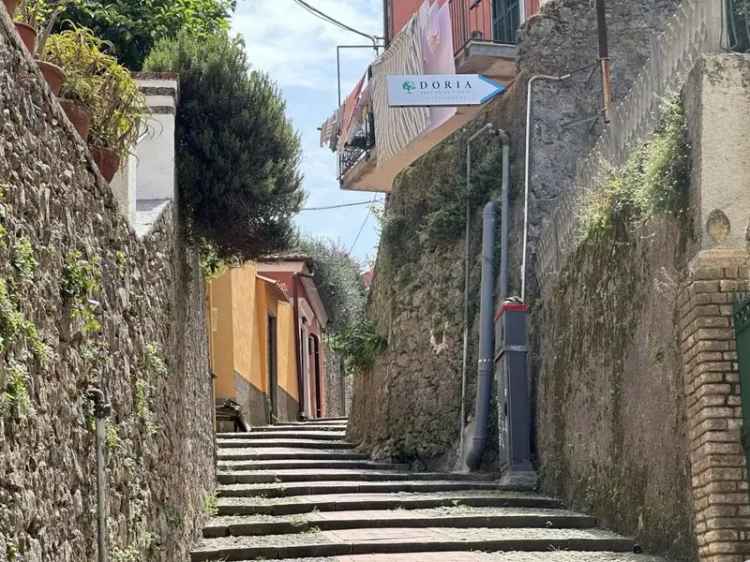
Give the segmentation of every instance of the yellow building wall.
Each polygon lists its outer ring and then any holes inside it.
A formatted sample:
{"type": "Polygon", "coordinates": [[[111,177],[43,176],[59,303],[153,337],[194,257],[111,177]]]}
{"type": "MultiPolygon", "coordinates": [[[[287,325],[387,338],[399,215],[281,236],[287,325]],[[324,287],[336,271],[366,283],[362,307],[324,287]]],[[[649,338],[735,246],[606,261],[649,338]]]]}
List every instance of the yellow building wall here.
{"type": "Polygon", "coordinates": [[[283,390],[295,400],[299,401],[299,396],[295,353],[294,322],[293,305],[287,302],[278,302],[277,309],[277,321],[278,325],[279,371],[278,379],[279,385],[283,390]]]}
{"type": "Polygon", "coordinates": [[[256,308],[265,304],[259,301],[256,289],[256,270],[254,264],[248,263],[241,267],[230,269],[232,300],[231,298],[233,328],[232,339],[235,372],[260,390],[264,390],[264,384],[261,373],[258,368],[260,361],[257,345],[257,339],[261,331],[256,323],[256,308]]]}
{"type": "Polygon", "coordinates": [[[232,304],[231,277],[227,271],[225,274],[211,281],[208,288],[210,295],[209,295],[211,347],[211,361],[216,377],[216,398],[235,398],[234,379],[233,332],[232,304]]]}
{"type": "Polygon", "coordinates": [[[208,301],[211,343],[211,360],[216,378],[216,397],[236,399],[235,374],[239,375],[266,395],[269,389],[268,356],[268,315],[274,315],[277,320],[277,356],[278,384],[294,401],[299,399],[295,349],[293,305],[282,298],[278,288],[259,278],[254,264],[248,263],[241,267],[231,268],[208,284],[208,301]]]}

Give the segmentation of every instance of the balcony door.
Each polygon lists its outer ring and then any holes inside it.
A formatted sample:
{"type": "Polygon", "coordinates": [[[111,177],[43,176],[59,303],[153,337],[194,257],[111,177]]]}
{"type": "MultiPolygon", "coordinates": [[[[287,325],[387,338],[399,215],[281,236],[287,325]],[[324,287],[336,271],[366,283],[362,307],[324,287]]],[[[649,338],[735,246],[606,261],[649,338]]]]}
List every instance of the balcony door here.
{"type": "Polygon", "coordinates": [[[515,44],[517,41],[517,33],[520,26],[520,0],[493,0],[493,21],[494,41],[502,43],[515,44]]]}

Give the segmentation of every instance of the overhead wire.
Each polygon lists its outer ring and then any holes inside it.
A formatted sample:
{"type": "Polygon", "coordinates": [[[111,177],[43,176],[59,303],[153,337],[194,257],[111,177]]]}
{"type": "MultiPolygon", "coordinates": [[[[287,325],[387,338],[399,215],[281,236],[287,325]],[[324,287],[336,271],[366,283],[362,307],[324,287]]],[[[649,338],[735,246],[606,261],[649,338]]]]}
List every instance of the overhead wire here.
{"type": "Polygon", "coordinates": [[[350,254],[352,253],[367,223],[372,212],[372,205],[377,202],[377,197],[373,197],[364,220],[350,248],[349,253],[350,254]]]}
{"type": "Polygon", "coordinates": [[[331,24],[335,25],[344,30],[357,34],[370,40],[375,44],[376,44],[381,37],[363,32],[352,27],[326,14],[308,3],[304,0],[293,0],[299,5],[315,16],[331,24]]]}
{"type": "Polygon", "coordinates": [[[309,207],[301,209],[300,211],[320,211],[336,209],[350,207],[366,205],[371,205],[374,201],[362,201],[353,203],[341,204],[327,206],[315,207],[309,207]]]}

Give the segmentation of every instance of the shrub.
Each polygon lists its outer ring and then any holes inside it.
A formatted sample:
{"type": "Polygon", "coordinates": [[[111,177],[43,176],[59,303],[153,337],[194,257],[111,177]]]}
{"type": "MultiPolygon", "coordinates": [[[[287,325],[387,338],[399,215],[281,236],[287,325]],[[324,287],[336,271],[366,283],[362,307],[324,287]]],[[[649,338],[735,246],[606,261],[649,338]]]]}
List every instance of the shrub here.
{"type": "Polygon", "coordinates": [[[97,36],[101,37],[112,45],[113,53],[123,65],[132,70],[140,70],[148,54],[156,42],[165,38],[172,38],[183,29],[195,37],[202,37],[220,29],[228,30],[229,26],[229,19],[235,7],[235,0],[75,0],[74,4],[68,6],[59,21],[64,25],[66,21],[92,29],[97,36]]]}
{"type": "Polygon", "coordinates": [[[181,191],[181,202],[188,208],[193,235],[212,243],[219,257],[240,256],[247,259],[286,248],[293,238],[292,217],[300,209],[303,199],[300,170],[300,141],[285,115],[285,105],[275,84],[262,72],[250,71],[242,41],[221,32],[205,39],[182,32],[175,40],[158,43],[144,65],[148,71],[179,73],[181,98],[176,122],[178,183],[181,191]]]}
{"type": "Polygon", "coordinates": [[[377,356],[387,348],[387,340],[377,333],[374,323],[363,318],[357,322],[345,328],[337,334],[329,338],[329,345],[334,352],[338,353],[344,358],[347,373],[359,373],[373,369],[377,356]]]}

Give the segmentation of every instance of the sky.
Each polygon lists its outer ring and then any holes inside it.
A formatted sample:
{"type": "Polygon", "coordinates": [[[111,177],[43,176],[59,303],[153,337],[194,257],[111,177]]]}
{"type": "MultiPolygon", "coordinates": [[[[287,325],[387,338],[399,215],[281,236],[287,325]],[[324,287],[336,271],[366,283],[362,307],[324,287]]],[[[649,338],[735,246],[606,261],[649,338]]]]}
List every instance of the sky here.
{"type": "MultiPolygon", "coordinates": [[[[366,39],[325,22],[311,14],[293,0],[239,0],[231,29],[244,38],[249,59],[254,68],[267,72],[278,84],[286,101],[288,117],[302,138],[304,186],[307,195],[306,208],[373,200],[376,195],[378,200],[383,200],[383,194],[343,191],[338,187],[336,155],[327,148],[320,148],[318,127],[336,110],[337,101],[336,45],[368,43],[366,39]]],[[[375,257],[379,234],[375,218],[368,214],[369,207],[365,205],[334,210],[301,212],[296,222],[303,234],[332,239],[348,249],[353,247],[352,255],[365,262],[375,257]],[[355,246],[355,240],[364,223],[364,228],[355,246]]],[[[382,35],[382,0],[307,0],[309,4],[350,26],[370,34],[382,35]]],[[[346,97],[374,57],[374,51],[370,49],[342,50],[342,98],[346,97]]]]}

